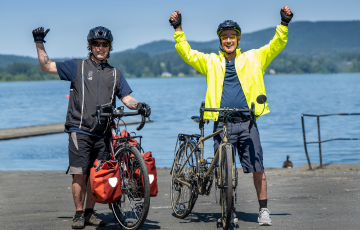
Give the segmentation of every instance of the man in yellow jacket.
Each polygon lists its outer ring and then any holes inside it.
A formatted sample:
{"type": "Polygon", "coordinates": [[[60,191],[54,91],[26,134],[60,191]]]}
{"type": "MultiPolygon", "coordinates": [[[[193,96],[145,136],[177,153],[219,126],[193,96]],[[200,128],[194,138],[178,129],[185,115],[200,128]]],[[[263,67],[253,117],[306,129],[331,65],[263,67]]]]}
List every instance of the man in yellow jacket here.
{"type": "MultiPolygon", "coordinates": [[[[243,109],[247,109],[251,107],[251,103],[255,103],[255,115],[259,115],[270,113],[267,102],[264,106],[258,104],[256,100],[257,96],[262,95],[266,95],[263,77],[266,68],[270,63],[281,51],[287,43],[288,25],[294,15],[288,6],[284,6],[280,11],[281,19],[281,25],[277,26],[274,38],[266,45],[260,48],[241,53],[240,49],[238,45],[241,39],[241,30],[238,24],[231,20],[227,20],[220,24],[217,30],[217,34],[220,41],[220,49],[219,56],[213,53],[209,54],[205,54],[192,49],[188,43],[181,26],[181,15],[179,11],[175,11],[170,18],[170,24],[174,27],[175,31],[174,37],[176,42],[175,48],[184,61],[206,77],[207,87],[205,102],[205,108],[223,108],[225,107],[243,109]]],[[[253,173],[253,179],[260,206],[258,219],[259,225],[271,225],[270,212],[267,207],[267,180],[264,172],[263,161],[263,154],[256,122],[249,131],[249,114],[243,113],[232,114],[231,122],[228,122],[229,142],[237,149],[244,173],[253,173]]],[[[204,112],[204,119],[214,120],[214,132],[222,128],[223,124],[223,116],[217,112],[204,112]]],[[[222,139],[222,133],[214,138],[214,151],[216,151],[222,139]]],[[[233,216],[231,222],[236,224],[238,221],[235,208],[233,208],[233,216]]],[[[217,221],[220,225],[221,220],[217,221]]]]}

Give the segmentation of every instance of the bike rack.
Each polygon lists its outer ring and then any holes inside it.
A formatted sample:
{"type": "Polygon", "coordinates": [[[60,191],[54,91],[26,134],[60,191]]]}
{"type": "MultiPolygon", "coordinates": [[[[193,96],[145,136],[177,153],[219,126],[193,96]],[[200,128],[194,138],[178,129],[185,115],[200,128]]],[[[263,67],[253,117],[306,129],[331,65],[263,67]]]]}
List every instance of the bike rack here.
{"type": "Polygon", "coordinates": [[[338,138],[326,140],[321,141],[320,128],[320,117],[331,116],[339,116],[356,115],[360,115],[360,113],[341,113],[337,114],[328,114],[320,115],[306,114],[302,114],[301,118],[302,122],[302,127],[304,142],[304,146],[307,159],[309,167],[309,170],[313,170],[311,166],[311,165],[307,149],[307,144],[314,144],[318,143],[319,145],[320,169],[321,167],[322,169],[322,160],[321,143],[338,140],[360,140],[360,138],[338,138]],[[305,126],[304,121],[304,117],[306,116],[313,117],[317,117],[318,135],[318,141],[314,142],[306,142],[305,126]]]}

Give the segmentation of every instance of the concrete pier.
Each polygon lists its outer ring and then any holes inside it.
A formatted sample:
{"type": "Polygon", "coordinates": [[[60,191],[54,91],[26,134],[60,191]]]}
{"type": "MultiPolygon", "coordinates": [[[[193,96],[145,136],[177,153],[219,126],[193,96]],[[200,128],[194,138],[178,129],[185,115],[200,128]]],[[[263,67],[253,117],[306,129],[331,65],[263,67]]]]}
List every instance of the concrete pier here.
{"type": "MultiPolygon", "coordinates": [[[[30,126],[14,128],[6,129],[0,129],[0,140],[4,140],[20,138],[27,137],[35,136],[52,134],[61,133],[64,131],[64,123],[57,123],[53,124],[41,125],[34,126],[30,126]]],[[[140,124],[141,122],[140,120],[137,120],[133,121],[125,121],[126,126],[127,125],[140,124]]],[[[118,122],[117,126],[121,126],[125,124],[122,122],[118,122]]],[[[146,123],[150,122],[154,122],[152,120],[150,121],[147,120],[146,123]]]]}
{"type": "MultiPolygon", "coordinates": [[[[319,230],[338,229],[359,229],[358,216],[360,205],[360,164],[331,164],[322,169],[309,172],[307,164],[293,169],[265,169],[268,181],[268,206],[270,210],[273,225],[269,227],[259,226],[257,222],[259,206],[252,180],[252,174],[244,174],[240,168],[237,192],[238,201],[235,205],[240,224],[230,229],[272,229],[280,230],[315,229],[319,230]]],[[[71,229],[71,223],[75,210],[71,190],[71,176],[65,175],[64,171],[23,171],[9,172],[1,171],[0,176],[0,229],[4,230],[23,229],[45,229],[58,230],[71,229]]],[[[221,217],[221,207],[215,201],[215,191],[213,187],[209,196],[199,196],[193,210],[189,216],[184,219],[174,217],[171,206],[170,195],[170,169],[158,169],[158,196],[151,199],[149,214],[142,229],[172,229],[176,230],[205,229],[222,229],[216,225],[217,219],[221,217]]],[[[107,223],[107,227],[97,228],[88,225],[84,228],[91,230],[99,229],[116,230],[120,229],[107,205],[101,204],[96,204],[95,208],[103,220],[107,223]]]]}

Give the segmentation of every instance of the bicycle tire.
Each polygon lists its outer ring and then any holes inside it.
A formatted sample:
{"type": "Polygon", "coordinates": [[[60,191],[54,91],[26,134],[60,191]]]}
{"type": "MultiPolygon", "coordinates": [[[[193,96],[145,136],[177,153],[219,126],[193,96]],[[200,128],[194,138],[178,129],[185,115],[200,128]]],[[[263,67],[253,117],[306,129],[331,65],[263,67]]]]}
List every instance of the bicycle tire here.
{"type": "Polygon", "coordinates": [[[147,168],[144,160],[137,148],[127,143],[125,143],[115,148],[115,159],[119,161],[121,183],[122,187],[122,197],[118,201],[108,204],[113,213],[116,220],[122,229],[131,230],[136,230],[141,228],[145,222],[148,214],[150,203],[150,189],[149,178],[147,168]]]}
{"type": "Polygon", "coordinates": [[[186,182],[190,183],[192,186],[191,188],[183,184],[176,181],[176,178],[179,170],[182,166],[188,157],[188,155],[191,151],[196,145],[191,140],[180,145],[175,157],[171,177],[171,202],[173,211],[176,217],[182,219],[188,216],[191,212],[194,206],[197,199],[197,187],[194,180],[195,179],[197,164],[195,153],[193,153],[189,160],[183,169],[180,178],[186,182]]]}
{"type": "Polygon", "coordinates": [[[221,159],[220,166],[221,183],[222,187],[220,190],[221,209],[222,211],[222,221],[223,229],[228,230],[230,225],[232,205],[233,205],[232,198],[233,185],[232,184],[232,150],[230,144],[227,144],[223,146],[223,147],[221,159]]]}

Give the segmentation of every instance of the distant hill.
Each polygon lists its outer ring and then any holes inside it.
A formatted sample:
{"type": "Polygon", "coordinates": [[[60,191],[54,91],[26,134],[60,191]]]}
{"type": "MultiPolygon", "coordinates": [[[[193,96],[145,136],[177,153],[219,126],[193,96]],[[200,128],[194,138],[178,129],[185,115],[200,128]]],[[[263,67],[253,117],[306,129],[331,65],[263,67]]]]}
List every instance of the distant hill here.
{"type": "MultiPolygon", "coordinates": [[[[336,21],[314,22],[304,22],[298,22],[290,23],[289,28],[288,43],[282,53],[287,53],[291,55],[308,56],[320,56],[335,55],[339,53],[360,53],[360,21],[336,21]]],[[[240,44],[241,50],[247,50],[261,47],[268,43],[273,37],[275,33],[275,27],[254,32],[242,34],[242,38],[240,44]]],[[[175,41],[160,40],[141,45],[134,49],[125,50],[125,51],[112,53],[112,56],[121,53],[139,53],[137,52],[147,53],[152,56],[153,55],[175,50],[175,41]]],[[[36,58],[12,55],[0,55],[0,68],[3,68],[12,63],[19,62],[33,64],[39,64],[36,58]]],[[[192,41],[191,37],[189,42],[193,49],[201,50],[208,49],[219,50],[219,42],[217,39],[206,42],[198,42],[192,41]]]]}
{"type": "MultiPolygon", "coordinates": [[[[9,64],[18,63],[25,63],[34,65],[38,65],[39,63],[38,59],[36,58],[24,56],[12,55],[6,55],[0,54],[0,68],[6,68],[9,64]]],[[[71,58],[58,58],[54,59],[50,59],[53,61],[62,61],[70,59],[71,58]]]]}
{"type": "MultiPolygon", "coordinates": [[[[287,46],[269,66],[265,72],[269,74],[325,73],[354,72],[360,72],[360,21],[344,21],[340,22],[294,22],[289,25],[289,33],[287,46]]],[[[174,41],[161,40],[141,45],[134,49],[111,53],[110,64],[119,69],[128,77],[140,78],[144,77],[177,76],[194,76],[200,74],[182,60],[175,50],[175,45],[174,41]]],[[[12,55],[0,55],[0,81],[29,80],[41,80],[58,79],[58,77],[42,72],[39,64],[37,58],[12,55]]],[[[273,37],[275,33],[275,27],[254,32],[243,34],[240,45],[243,51],[261,47],[267,44],[273,37]]],[[[219,41],[217,39],[207,42],[199,42],[189,41],[192,48],[207,53],[218,52],[219,48],[219,41]]],[[[62,61],[69,58],[62,58],[60,59],[51,59],[54,61],[62,61]]]]}
{"type": "Polygon", "coordinates": [[[34,65],[39,63],[37,59],[30,57],[23,56],[11,55],[1,55],[0,53],[0,68],[3,68],[8,66],[8,65],[16,62],[23,63],[33,64],[34,65]]]}
{"type": "MultiPolygon", "coordinates": [[[[360,53],[360,21],[327,21],[325,22],[298,22],[290,23],[289,28],[288,43],[283,52],[293,55],[308,56],[318,56],[331,55],[341,53],[360,53]]],[[[243,50],[247,50],[261,47],[268,43],[273,37],[275,33],[275,27],[254,32],[242,34],[240,46],[243,50]]],[[[174,41],[161,40],[141,45],[134,49],[127,50],[120,53],[129,53],[144,52],[153,55],[174,50],[174,41]]],[[[218,39],[206,42],[194,42],[189,38],[189,43],[193,49],[202,49],[207,48],[218,49],[219,45],[218,39]]]]}

